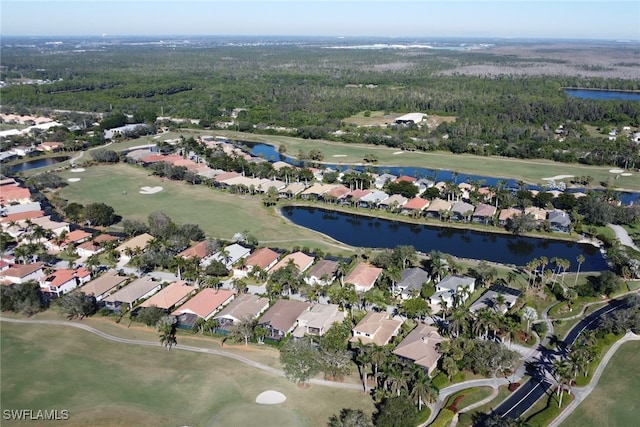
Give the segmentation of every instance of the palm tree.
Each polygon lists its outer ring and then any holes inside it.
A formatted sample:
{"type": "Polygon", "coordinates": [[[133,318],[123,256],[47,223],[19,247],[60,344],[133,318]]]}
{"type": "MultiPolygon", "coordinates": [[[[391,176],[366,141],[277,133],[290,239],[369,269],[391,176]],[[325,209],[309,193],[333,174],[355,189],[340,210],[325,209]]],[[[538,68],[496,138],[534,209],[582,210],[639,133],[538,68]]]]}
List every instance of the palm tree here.
{"type": "Polygon", "coordinates": [[[408,389],[409,382],[405,371],[403,371],[401,366],[394,365],[389,372],[388,379],[390,393],[400,396],[403,391],[408,389]]]}
{"type": "Polygon", "coordinates": [[[489,329],[494,330],[497,326],[495,317],[495,313],[491,310],[486,307],[479,310],[476,314],[476,318],[473,324],[473,329],[474,333],[479,337],[483,331],[482,337],[487,340],[489,329]]]}
{"type": "Polygon", "coordinates": [[[371,363],[371,359],[367,346],[360,345],[357,349],[358,352],[355,359],[356,362],[359,366],[361,371],[361,375],[363,383],[363,388],[366,393],[367,390],[367,380],[368,376],[367,371],[367,366],[371,363]]]}
{"type": "Polygon", "coordinates": [[[88,257],[85,263],[88,268],[89,268],[92,278],[96,267],[100,265],[100,262],[98,257],[97,254],[92,254],[92,255],[88,257]]]}
{"type": "Polygon", "coordinates": [[[411,387],[410,397],[417,403],[419,411],[421,411],[423,403],[431,403],[437,400],[439,392],[438,388],[434,385],[430,377],[425,374],[424,370],[420,368],[416,368],[413,376],[413,380],[411,387]]]}
{"type": "Polygon", "coordinates": [[[576,259],[576,260],[578,264],[575,280],[574,286],[578,285],[577,284],[578,278],[580,272],[580,268],[582,264],[585,260],[585,257],[581,254],[579,254],[576,259]]]}
{"type": "Polygon", "coordinates": [[[344,286],[344,278],[349,268],[349,263],[345,262],[344,260],[340,260],[337,265],[336,269],[336,273],[340,278],[341,286],[344,286]]]}
{"type": "Polygon", "coordinates": [[[369,350],[369,356],[371,365],[372,363],[374,376],[377,380],[378,374],[378,370],[379,366],[383,364],[387,359],[390,355],[390,349],[386,346],[380,346],[374,343],[373,343],[369,350]]]}
{"type": "Polygon", "coordinates": [[[563,385],[567,384],[570,386],[572,378],[571,373],[571,367],[567,360],[563,359],[556,359],[553,363],[553,368],[556,379],[558,384],[557,391],[559,398],[559,403],[558,407],[562,407],[562,399],[564,391],[563,385]]]}
{"type": "Polygon", "coordinates": [[[452,314],[449,324],[450,331],[454,331],[454,336],[459,337],[460,335],[465,333],[469,326],[469,312],[467,308],[461,306],[456,309],[452,314]]]}

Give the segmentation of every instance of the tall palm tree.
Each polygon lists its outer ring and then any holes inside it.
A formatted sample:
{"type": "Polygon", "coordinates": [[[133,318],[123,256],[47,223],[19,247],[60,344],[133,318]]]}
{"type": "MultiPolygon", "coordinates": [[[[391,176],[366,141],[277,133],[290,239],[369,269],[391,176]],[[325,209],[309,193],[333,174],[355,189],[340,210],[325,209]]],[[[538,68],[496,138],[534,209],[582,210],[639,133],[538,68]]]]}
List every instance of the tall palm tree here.
{"type": "Polygon", "coordinates": [[[381,346],[373,343],[369,350],[370,361],[373,367],[374,378],[378,378],[378,369],[387,359],[391,355],[390,349],[386,346],[381,346]]]}
{"type": "Polygon", "coordinates": [[[360,368],[363,385],[363,388],[366,393],[367,390],[367,383],[368,375],[367,370],[368,366],[371,362],[371,358],[367,346],[361,345],[357,348],[357,354],[355,359],[356,363],[360,368]]]}
{"type": "Polygon", "coordinates": [[[413,380],[411,384],[411,389],[410,396],[417,404],[420,412],[424,403],[431,403],[436,401],[439,394],[439,390],[433,383],[430,377],[425,374],[424,370],[420,368],[416,368],[413,376],[413,380]]]}
{"type": "Polygon", "coordinates": [[[576,259],[576,260],[578,264],[577,270],[575,278],[574,286],[578,285],[577,284],[578,278],[580,272],[580,268],[582,264],[585,260],[585,257],[581,254],[579,254],[576,259]]]}
{"type": "Polygon", "coordinates": [[[559,403],[558,407],[562,407],[562,401],[564,390],[563,386],[567,384],[570,386],[572,378],[571,373],[571,367],[566,359],[556,359],[553,363],[553,369],[556,380],[558,385],[557,388],[557,392],[559,396],[559,403]]]}

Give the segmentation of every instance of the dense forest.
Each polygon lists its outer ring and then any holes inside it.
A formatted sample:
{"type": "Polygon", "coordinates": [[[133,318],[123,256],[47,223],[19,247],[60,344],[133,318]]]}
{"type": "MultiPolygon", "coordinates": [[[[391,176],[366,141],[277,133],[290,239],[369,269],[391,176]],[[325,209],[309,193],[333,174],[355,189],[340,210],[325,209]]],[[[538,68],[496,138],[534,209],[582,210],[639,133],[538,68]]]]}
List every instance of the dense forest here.
{"type": "MultiPolygon", "coordinates": [[[[198,119],[202,127],[215,127],[230,122],[231,111],[240,111],[233,123],[237,131],[280,133],[299,137],[385,145],[408,150],[447,150],[457,153],[466,153],[626,166],[640,165],[637,146],[628,140],[609,141],[604,131],[640,125],[640,103],[635,101],[598,101],[572,98],[563,91],[564,87],[640,90],[640,73],[628,72],[640,56],[637,46],[614,46],[612,56],[623,58],[612,67],[572,62],[551,48],[527,50],[528,55],[502,54],[491,49],[475,50],[393,49],[346,49],[319,43],[185,43],[116,43],[98,40],[86,45],[77,41],[58,44],[19,44],[14,40],[2,41],[2,80],[8,84],[0,89],[3,111],[23,113],[60,109],[91,112],[118,112],[150,121],[159,116],[198,119]],[[457,117],[433,129],[415,126],[358,127],[344,123],[344,119],[366,111],[405,113],[412,112],[457,117]],[[481,66],[503,69],[505,73],[467,74],[463,70],[481,66]],[[534,67],[542,71],[519,76],[510,71],[534,67]],[[573,67],[573,74],[554,72],[556,66],[573,67]],[[618,74],[600,73],[617,67],[625,72],[618,74]],[[562,124],[564,128],[561,139],[553,132],[562,124]]],[[[602,47],[593,47],[593,55],[602,55],[602,47]]],[[[573,47],[583,52],[590,47],[573,47]]]]}

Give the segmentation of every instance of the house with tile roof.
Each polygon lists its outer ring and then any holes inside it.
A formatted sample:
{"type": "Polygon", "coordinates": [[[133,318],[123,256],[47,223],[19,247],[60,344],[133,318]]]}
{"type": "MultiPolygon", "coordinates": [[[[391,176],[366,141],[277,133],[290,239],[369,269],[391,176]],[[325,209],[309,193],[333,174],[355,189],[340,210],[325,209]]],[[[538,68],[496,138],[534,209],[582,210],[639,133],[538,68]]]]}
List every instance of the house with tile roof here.
{"type": "Polygon", "coordinates": [[[294,300],[278,300],[275,304],[268,309],[258,320],[258,324],[266,328],[268,332],[266,337],[275,340],[281,340],[295,329],[298,317],[306,310],[310,307],[310,303],[294,300]]]}
{"type": "Polygon", "coordinates": [[[147,233],[143,233],[132,238],[124,242],[115,249],[120,253],[121,257],[126,257],[129,249],[134,251],[139,250],[143,251],[146,247],[149,242],[155,238],[147,233]]]}
{"type": "Polygon", "coordinates": [[[514,306],[517,300],[523,292],[513,288],[501,285],[494,284],[487,289],[476,301],[472,303],[468,310],[472,313],[475,313],[481,309],[486,308],[505,313],[514,306]],[[498,306],[497,299],[500,294],[505,302],[498,306]]]}
{"type": "Polygon", "coordinates": [[[198,242],[189,247],[176,255],[186,259],[194,257],[201,259],[203,259],[211,255],[210,249],[212,243],[206,240],[204,241],[198,242]]]}
{"type": "Polygon", "coordinates": [[[402,214],[410,214],[414,212],[421,212],[426,209],[429,204],[429,200],[423,198],[419,196],[417,196],[410,200],[402,206],[402,214]]]}
{"type": "Polygon", "coordinates": [[[31,219],[31,223],[38,226],[42,227],[44,229],[49,231],[55,235],[58,236],[64,232],[69,233],[70,231],[70,224],[67,222],[61,222],[52,220],[50,216],[44,216],[37,218],[31,219]]]}
{"type": "Polygon", "coordinates": [[[497,211],[496,207],[492,205],[482,203],[477,205],[475,209],[472,217],[472,221],[487,224],[491,223],[497,211]]]}
{"type": "Polygon", "coordinates": [[[550,224],[553,231],[560,232],[569,233],[571,225],[571,220],[569,215],[567,212],[558,209],[548,212],[547,218],[550,224]]]}
{"type": "Polygon", "coordinates": [[[248,318],[255,319],[267,310],[270,302],[268,298],[262,297],[252,294],[239,294],[229,304],[217,313],[213,318],[219,321],[220,328],[228,330],[232,324],[238,323],[241,319],[248,318]]]}
{"type": "Polygon", "coordinates": [[[412,298],[416,295],[420,295],[423,285],[431,280],[429,273],[422,269],[417,267],[412,268],[405,268],[401,273],[400,280],[395,284],[396,293],[400,295],[403,300],[412,298]]]}
{"type": "Polygon", "coordinates": [[[299,272],[301,273],[307,270],[313,263],[315,258],[304,253],[299,251],[298,251],[285,256],[271,269],[271,272],[274,272],[278,270],[287,266],[290,261],[294,263],[299,272]]]}
{"type": "Polygon", "coordinates": [[[214,316],[221,309],[234,300],[235,296],[234,291],[223,289],[205,288],[183,304],[177,309],[172,312],[172,315],[180,317],[181,315],[188,314],[193,314],[204,320],[208,320],[214,316]]]}
{"type": "Polygon", "coordinates": [[[431,305],[434,310],[439,309],[443,303],[446,303],[447,308],[453,306],[456,299],[463,303],[475,290],[475,279],[471,277],[452,275],[448,275],[435,285],[435,293],[430,296],[429,299],[431,305]]]}
{"type": "Polygon", "coordinates": [[[185,280],[180,280],[170,284],[159,291],[143,302],[139,307],[150,307],[154,306],[169,311],[186,301],[189,297],[195,293],[197,289],[195,286],[189,285],[185,280]]]}
{"type": "MultiPolygon", "coordinates": [[[[210,259],[222,262],[229,271],[234,264],[240,260],[249,256],[251,250],[237,243],[234,243],[223,248],[211,256],[210,259]]],[[[204,265],[208,264],[207,260],[205,260],[204,265]]]]}
{"type": "Polygon", "coordinates": [[[344,278],[344,283],[350,283],[354,285],[357,292],[365,292],[373,287],[378,278],[381,276],[383,269],[381,268],[375,267],[367,263],[361,262],[356,265],[356,267],[344,278]]]}
{"type": "Polygon", "coordinates": [[[398,318],[391,317],[389,313],[383,312],[368,312],[365,316],[352,330],[352,336],[349,341],[353,343],[360,343],[365,345],[370,344],[375,344],[380,346],[387,345],[396,336],[397,336],[403,321],[398,318]]]}
{"type": "Polygon", "coordinates": [[[346,312],[339,310],[339,305],[333,304],[314,304],[301,313],[297,319],[296,327],[292,333],[292,337],[300,338],[306,335],[323,336],[328,329],[335,323],[343,322],[346,316],[346,312]]]}
{"type": "Polygon", "coordinates": [[[89,270],[83,267],[76,269],[58,269],[42,277],[38,280],[41,290],[55,297],[59,297],[70,292],[76,288],[90,281],[91,278],[89,270]]]}
{"type": "Polygon", "coordinates": [[[43,263],[41,262],[35,262],[37,263],[23,264],[14,264],[0,273],[0,282],[4,282],[10,284],[20,284],[32,280],[38,281],[42,277],[44,276],[43,263]]]}
{"type": "Polygon", "coordinates": [[[161,282],[153,281],[148,275],[135,280],[104,299],[105,305],[108,309],[119,311],[122,305],[127,305],[131,310],[137,302],[151,296],[161,289],[161,282]]]}
{"type": "Polygon", "coordinates": [[[398,194],[394,194],[379,203],[379,207],[385,209],[400,209],[408,202],[408,198],[398,194]]]}
{"type": "Polygon", "coordinates": [[[509,221],[515,217],[520,217],[523,213],[524,212],[520,209],[516,208],[507,208],[501,210],[498,217],[498,221],[499,225],[503,226],[507,225],[509,221]]]}
{"type": "Polygon", "coordinates": [[[247,257],[245,261],[245,265],[249,271],[256,267],[261,269],[265,271],[269,271],[277,262],[280,255],[278,252],[276,252],[269,248],[266,247],[257,249],[247,257]]]}
{"type": "Polygon", "coordinates": [[[115,270],[110,270],[90,281],[78,289],[86,295],[91,295],[95,297],[97,302],[101,302],[106,297],[116,288],[124,283],[128,280],[128,276],[119,276],[115,270]]]}
{"type": "Polygon", "coordinates": [[[434,198],[431,202],[429,206],[425,210],[425,216],[435,218],[440,218],[442,212],[448,212],[451,210],[452,204],[445,200],[438,198],[434,198]]]}
{"type": "Polygon", "coordinates": [[[473,213],[474,213],[475,207],[469,203],[463,201],[459,201],[453,203],[450,210],[452,214],[450,219],[457,221],[469,221],[473,213]]]}
{"type": "Polygon", "coordinates": [[[441,356],[438,350],[439,344],[446,340],[438,332],[436,327],[422,323],[419,323],[396,347],[392,352],[402,359],[415,364],[425,369],[429,375],[434,371],[441,356]]]}
{"type": "Polygon", "coordinates": [[[332,283],[335,279],[338,265],[338,261],[325,259],[320,260],[309,269],[303,280],[309,285],[319,285],[326,286],[332,283]]]}

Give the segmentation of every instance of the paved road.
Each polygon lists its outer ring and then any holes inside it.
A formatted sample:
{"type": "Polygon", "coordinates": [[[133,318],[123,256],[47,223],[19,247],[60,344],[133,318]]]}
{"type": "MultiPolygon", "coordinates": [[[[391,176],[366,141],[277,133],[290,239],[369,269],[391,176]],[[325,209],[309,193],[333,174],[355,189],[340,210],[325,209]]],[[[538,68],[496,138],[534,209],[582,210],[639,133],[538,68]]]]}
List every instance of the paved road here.
{"type": "MultiPolygon", "coordinates": [[[[69,321],[43,320],[19,319],[0,317],[0,321],[5,322],[27,324],[40,324],[56,326],[64,326],[78,328],[108,340],[129,345],[136,345],[152,347],[164,347],[159,342],[153,341],[137,340],[118,337],[111,335],[85,324],[69,321]]],[[[230,358],[245,364],[277,376],[284,377],[284,372],[280,370],[244,357],[240,355],[222,350],[218,350],[186,345],[178,345],[173,347],[174,350],[195,352],[230,358]]],[[[313,378],[308,381],[312,384],[326,386],[335,388],[348,389],[362,391],[362,384],[342,383],[313,378]]]]}
{"type": "MultiPolygon", "coordinates": [[[[539,356],[534,360],[542,365],[542,371],[536,372],[528,382],[524,384],[496,408],[494,412],[504,417],[515,419],[523,414],[541,398],[548,393],[553,386],[552,382],[546,377],[546,371],[550,371],[553,360],[561,355],[556,352],[546,350],[540,347],[539,356]]],[[[595,329],[598,324],[598,320],[601,316],[625,306],[621,300],[612,300],[606,305],[595,311],[587,316],[579,322],[568,332],[563,341],[565,347],[571,345],[577,338],[582,331],[595,329]]]]}
{"type": "Polygon", "coordinates": [[[607,227],[611,228],[622,245],[628,246],[636,250],[636,251],[640,251],[640,250],[636,244],[633,241],[627,232],[624,228],[618,225],[611,224],[607,224],[607,227]]]}

